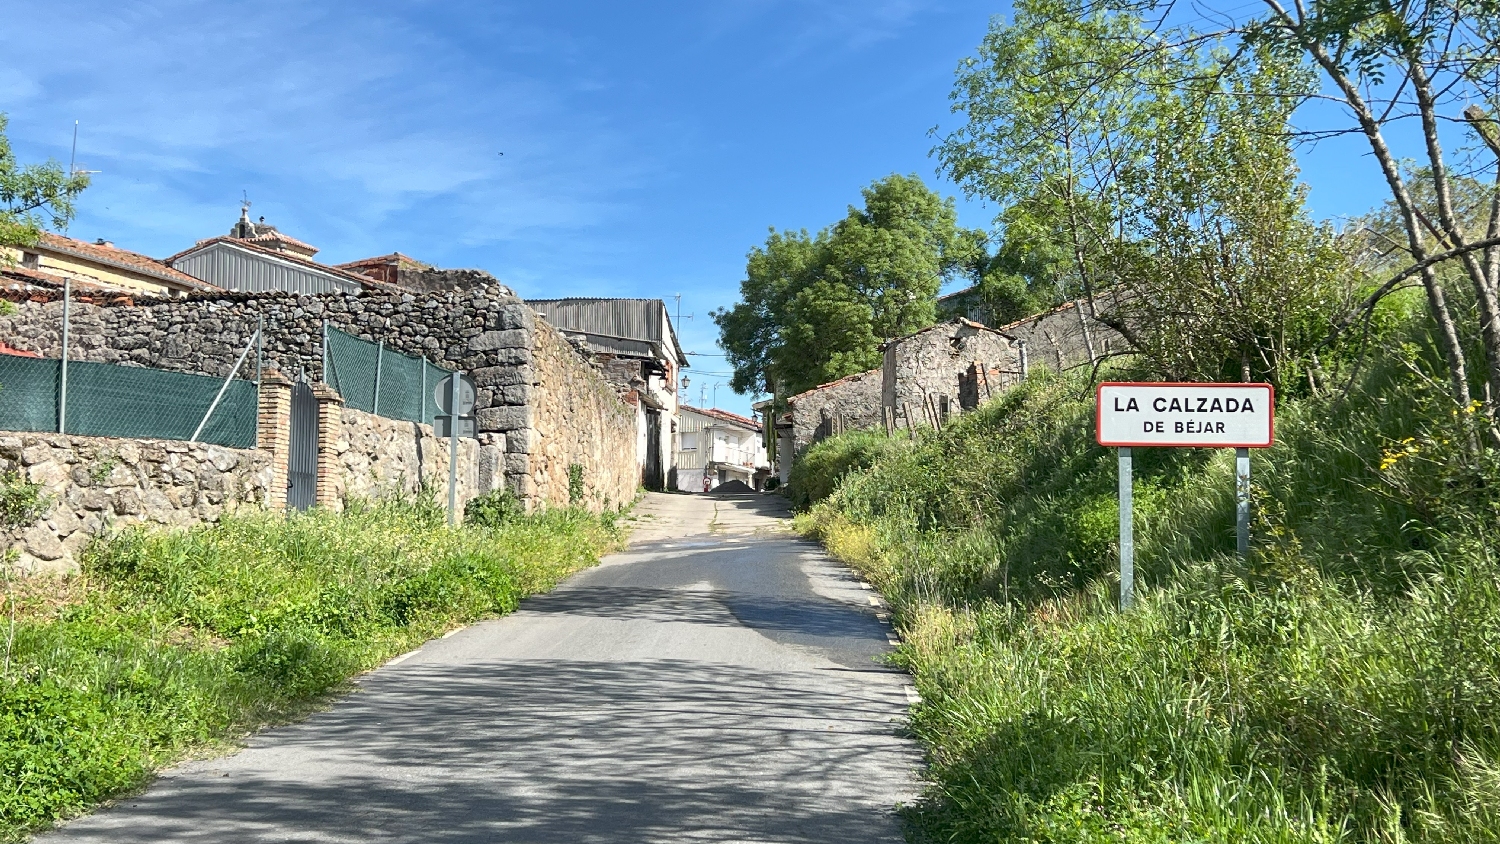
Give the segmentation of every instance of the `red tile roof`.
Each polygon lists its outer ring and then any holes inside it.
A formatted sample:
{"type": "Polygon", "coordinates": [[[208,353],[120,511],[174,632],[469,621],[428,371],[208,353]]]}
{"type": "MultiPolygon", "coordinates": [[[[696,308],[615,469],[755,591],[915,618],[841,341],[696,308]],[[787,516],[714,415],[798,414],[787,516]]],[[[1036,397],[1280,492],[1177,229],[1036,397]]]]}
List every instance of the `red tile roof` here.
{"type": "Polygon", "coordinates": [[[680,406],[680,410],[696,413],[750,429],[756,431],[760,431],[762,427],[759,421],[726,411],[713,408],[698,408],[684,404],[680,406]]]}
{"type": "Polygon", "coordinates": [[[878,366],[877,368],[863,372],[852,374],[833,381],[824,383],[789,398],[788,402],[794,401],[803,397],[827,388],[871,375],[883,371],[878,366]]]}
{"type": "Polygon", "coordinates": [[[52,251],[115,268],[147,275],[171,285],[199,291],[212,291],[220,289],[147,256],[115,247],[89,243],[53,233],[43,233],[37,247],[37,251],[52,251]]]}
{"type": "Polygon", "coordinates": [[[274,230],[267,233],[239,239],[256,244],[281,242],[305,249],[308,256],[317,253],[319,248],[286,234],[274,230]]]}

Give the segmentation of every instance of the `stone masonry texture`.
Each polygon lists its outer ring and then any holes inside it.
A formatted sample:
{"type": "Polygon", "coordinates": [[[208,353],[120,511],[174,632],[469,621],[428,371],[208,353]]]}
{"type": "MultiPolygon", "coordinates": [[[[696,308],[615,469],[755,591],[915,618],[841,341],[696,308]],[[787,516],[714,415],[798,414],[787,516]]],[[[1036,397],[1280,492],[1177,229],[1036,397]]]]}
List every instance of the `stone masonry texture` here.
{"type": "Polygon", "coordinates": [[[1020,379],[1019,351],[1010,338],[999,332],[961,318],[940,324],[886,344],[882,374],[881,405],[890,409],[898,426],[934,424],[934,413],[941,417],[944,407],[951,416],[960,412],[965,376],[976,361],[1005,375],[1005,383],[991,385],[996,392],[1020,379]]]}
{"type": "Polygon", "coordinates": [[[882,370],[876,369],[846,377],[795,396],[787,401],[792,412],[795,450],[799,453],[815,442],[837,430],[848,430],[878,427],[882,425],[881,408],[882,370]]]}
{"type": "Polygon", "coordinates": [[[527,492],[538,501],[553,506],[569,504],[569,467],[574,464],[583,465],[584,505],[595,511],[633,501],[641,477],[636,456],[637,427],[634,408],[626,404],[581,353],[544,319],[535,321],[532,367],[535,376],[525,435],[531,441],[526,448],[507,442],[507,460],[514,459],[533,485],[527,492]],[[523,470],[518,464],[522,459],[528,461],[523,470]]]}
{"type": "MultiPolygon", "coordinates": [[[[582,437],[602,436],[606,405],[584,405],[575,415],[597,419],[588,431],[571,431],[559,423],[537,424],[540,412],[566,416],[572,411],[540,410],[533,392],[543,387],[553,395],[603,396],[604,380],[556,331],[538,332],[536,314],[513,292],[483,272],[465,271],[461,286],[425,292],[368,291],[361,294],[213,293],[178,299],[119,300],[104,304],[73,303],[70,354],[76,360],[144,366],[224,377],[261,323],[264,327],[263,362],[292,378],[304,373],[312,381],[322,381],[322,322],[368,341],[383,341],[389,350],[426,358],[441,366],[468,372],[477,385],[475,413],[479,431],[493,445],[504,439],[504,453],[492,448],[482,472],[502,476],[506,485],[527,499],[538,493],[537,503],[557,501],[552,470],[553,454],[569,453],[601,487],[614,505],[632,499],[636,485],[616,479],[617,443],[580,445],[582,437]],[[541,376],[532,359],[539,349],[551,357],[547,377],[562,376],[567,382],[554,385],[541,376]],[[577,442],[551,443],[549,436],[577,442]]],[[[57,358],[61,353],[62,302],[22,304],[14,315],[0,318],[0,339],[18,349],[57,358]]],[[[241,376],[253,375],[253,352],[241,376]]]]}
{"type": "Polygon", "coordinates": [[[77,556],[89,540],[115,527],[145,523],[179,527],[217,519],[223,512],[243,506],[266,506],[273,476],[270,452],[175,441],[141,440],[42,434],[0,434],[0,473],[12,472],[40,486],[50,505],[41,521],[7,533],[0,531],[0,554],[9,548],[19,552],[18,567],[31,572],[69,572],[77,569],[77,556]]]}
{"type": "MultiPolygon", "coordinates": [[[[413,422],[389,419],[346,407],[337,407],[337,425],[332,426],[329,445],[330,471],[319,479],[319,504],[340,511],[349,499],[374,499],[398,494],[413,498],[425,490],[445,506],[448,477],[448,440],[434,436],[431,426],[413,422]]],[[[462,437],[459,442],[457,499],[460,512],[468,500],[488,490],[481,486],[481,453],[487,449],[497,453],[501,447],[462,437]]]]}

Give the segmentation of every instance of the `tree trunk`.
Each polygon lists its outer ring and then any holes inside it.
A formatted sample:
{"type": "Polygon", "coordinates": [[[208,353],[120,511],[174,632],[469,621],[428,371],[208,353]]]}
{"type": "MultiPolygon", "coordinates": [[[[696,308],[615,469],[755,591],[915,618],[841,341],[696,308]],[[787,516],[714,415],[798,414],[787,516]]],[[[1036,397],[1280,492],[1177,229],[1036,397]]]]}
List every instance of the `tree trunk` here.
{"type": "MultiPolygon", "coordinates": [[[[1386,143],[1378,121],[1354,83],[1318,39],[1308,33],[1303,21],[1296,20],[1275,0],[1265,0],[1267,6],[1335,84],[1355,115],[1387,182],[1400,213],[1408,241],[1408,249],[1415,263],[1424,260],[1427,255],[1415,203],[1401,177],[1399,163],[1386,143]]],[[[1422,279],[1430,309],[1439,329],[1438,340],[1448,366],[1453,398],[1460,406],[1468,406],[1472,400],[1460,337],[1435,271],[1431,266],[1423,268],[1422,279]]]]}

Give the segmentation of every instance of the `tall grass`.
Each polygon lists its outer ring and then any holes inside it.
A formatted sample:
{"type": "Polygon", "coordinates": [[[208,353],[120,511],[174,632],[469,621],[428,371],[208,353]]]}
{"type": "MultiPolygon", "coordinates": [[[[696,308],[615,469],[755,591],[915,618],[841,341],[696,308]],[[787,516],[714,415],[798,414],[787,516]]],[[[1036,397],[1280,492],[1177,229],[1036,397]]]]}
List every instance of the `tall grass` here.
{"type": "Polygon", "coordinates": [[[891,598],[922,700],[912,711],[913,727],[928,749],[930,789],[908,816],[916,840],[967,842],[1238,841],[1500,842],[1500,568],[1493,543],[1500,468],[1463,448],[1475,416],[1453,407],[1399,354],[1358,376],[1351,393],[1282,402],[1276,447],[1254,454],[1255,548],[1249,563],[1233,557],[1233,454],[1204,450],[1136,450],[1137,566],[1145,587],[1130,613],[1116,611],[1116,468],[1112,453],[1093,444],[1092,391],[1081,379],[1040,377],[946,429],[919,439],[859,447],[880,456],[867,469],[847,474],[799,523],[864,572],[891,598]]]}
{"type": "Polygon", "coordinates": [[[170,532],[130,531],[88,550],[81,575],[67,582],[34,583],[16,637],[11,671],[0,679],[0,836],[10,840],[144,782],[155,768],[189,753],[231,740],[257,726],[295,716],[340,689],[349,678],[455,625],[512,611],[522,596],[544,590],[598,558],[618,538],[611,521],[573,511],[555,511],[490,527],[446,528],[440,512],[408,501],[360,506],[342,514],[320,511],[285,518],[269,514],[240,514],[211,525],[170,532]]]}

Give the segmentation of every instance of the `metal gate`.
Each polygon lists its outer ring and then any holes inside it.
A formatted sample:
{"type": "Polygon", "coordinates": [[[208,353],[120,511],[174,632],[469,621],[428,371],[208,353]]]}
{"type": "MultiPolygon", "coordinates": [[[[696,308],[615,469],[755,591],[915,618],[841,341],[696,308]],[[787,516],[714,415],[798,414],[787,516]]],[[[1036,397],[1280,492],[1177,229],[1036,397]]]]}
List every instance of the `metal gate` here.
{"type": "Polygon", "coordinates": [[[305,380],[299,379],[292,387],[290,444],[289,452],[287,502],[289,507],[304,512],[316,503],[316,489],[318,446],[318,406],[311,387],[305,380]]]}
{"type": "Polygon", "coordinates": [[[647,451],[642,483],[647,489],[660,490],[664,488],[663,466],[661,446],[661,415],[658,410],[646,409],[647,451]]]}

